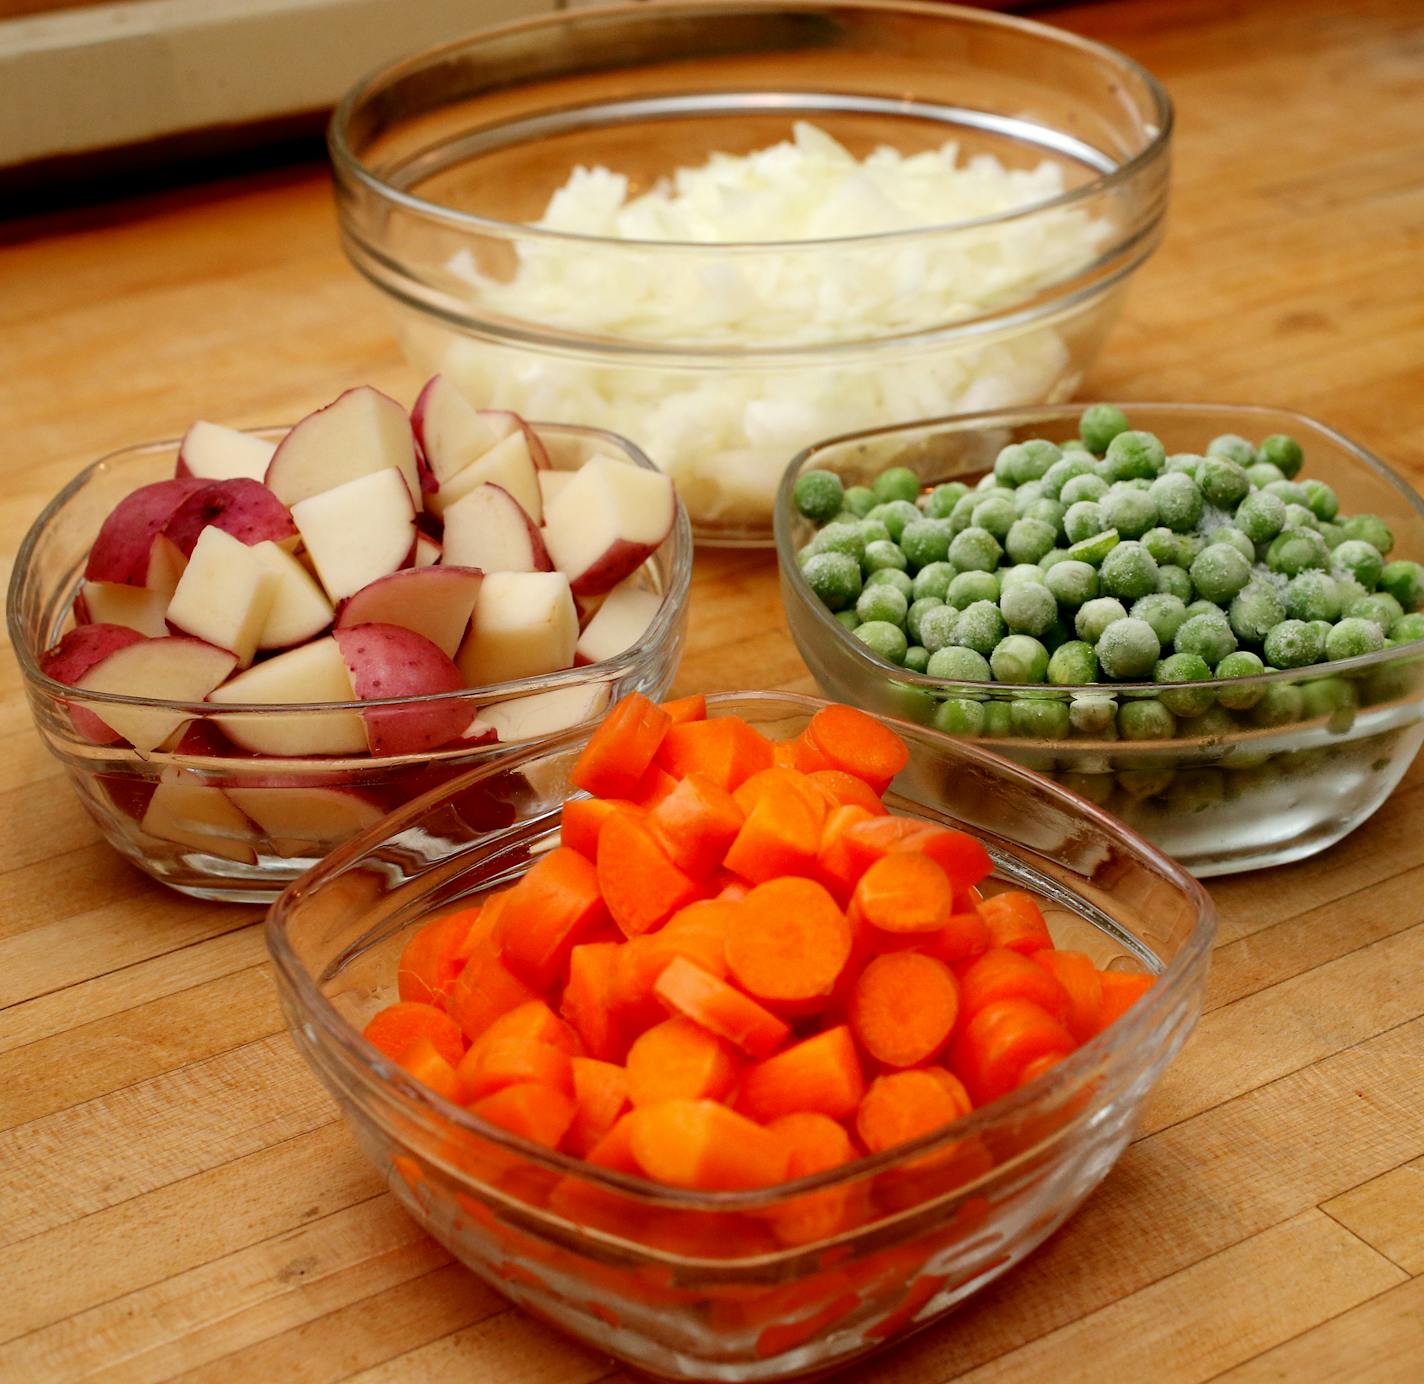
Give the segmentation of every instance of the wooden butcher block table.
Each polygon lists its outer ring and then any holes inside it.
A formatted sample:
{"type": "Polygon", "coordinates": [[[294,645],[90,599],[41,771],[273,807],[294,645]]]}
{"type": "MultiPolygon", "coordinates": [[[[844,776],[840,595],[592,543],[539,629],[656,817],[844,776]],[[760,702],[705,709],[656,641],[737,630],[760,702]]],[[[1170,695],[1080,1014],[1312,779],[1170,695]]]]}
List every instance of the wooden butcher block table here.
{"type": "MultiPolygon", "coordinates": [[[[626,1383],[616,1365],[513,1310],[413,1226],[377,1179],[284,1033],[255,908],[193,902],[150,882],[105,846],[33,730],[14,660],[0,661],[0,1380],[468,1380],[491,1384],[626,1383]]],[[[951,1380],[1424,1380],[1424,761],[1371,821],[1318,859],[1210,884],[1222,918],[1202,1023],[1151,1102],[1139,1137],[1078,1216],[1019,1268],[940,1324],[847,1375],[866,1384],[951,1380]]],[[[1178,105],[1172,223],[1083,391],[1093,397],[1252,401],[1296,407],[1323,418],[1424,482],[1424,6],[1417,0],[1123,0],[1045,9],[1040,17],[1125,49],[1164,79],[1178,105]]],[[[197,416],[250,425],[293,418],[366,380],[409,402],[419,382],[399,359],[370,292],[340,255],[325,170],[311,164],[0,227],[0,364],[0,544],[9,563],[28,523],[80,464],[124,443],[176,434],[197,416]]],[[[689,645],[674,691],[812,685],[785,630],[769,553],[703,551],[696,560],[689,645]]]]}

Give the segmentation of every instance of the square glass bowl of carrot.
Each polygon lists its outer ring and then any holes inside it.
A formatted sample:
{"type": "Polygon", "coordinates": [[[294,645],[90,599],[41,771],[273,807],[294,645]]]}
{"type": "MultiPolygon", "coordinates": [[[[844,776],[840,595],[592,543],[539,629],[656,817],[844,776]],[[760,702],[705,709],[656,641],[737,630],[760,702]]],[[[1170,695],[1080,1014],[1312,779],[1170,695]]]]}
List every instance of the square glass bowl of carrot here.
{"type": "Polygon", "coordinates": [[[844,1363],[936,1318],[1023,1257],[1075,1209],[1126,1146],[1141,1101],[1196,1021],[1214,921],[1209,901],[1189,875],[1090,805],[999,758],[927,731],[812,698],[749,693],[658,704],[634,694],[597,728],[471,775],[454,803],[432,794],[341,849],[276,903],[268,934],[292,1033],[406,1208],[457,1257],[522,1306],[628,1363],[670,1378],[772,1379],[844,1363]],[[474,793],[505,808],[514,825],[479,832],[455,810],[474,793]],[[895,792],[920,770],[953,786],[933,809],[895,792]]]}

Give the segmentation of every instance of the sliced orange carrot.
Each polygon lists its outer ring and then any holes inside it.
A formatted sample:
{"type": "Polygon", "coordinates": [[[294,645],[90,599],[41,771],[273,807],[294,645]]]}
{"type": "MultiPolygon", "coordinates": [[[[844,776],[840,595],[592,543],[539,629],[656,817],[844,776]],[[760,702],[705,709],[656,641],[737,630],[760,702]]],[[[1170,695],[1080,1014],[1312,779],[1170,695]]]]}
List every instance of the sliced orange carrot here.
{"type": "Polygon", "coordinates": [[[748,811],[745,821],[727,852],[724,863],[729,870],[753,883],[761,883],[789,875],[810,875],[815,873],[822,826],[826,813],[825,803],[816,795],[806,793],[778,780],[767,785],[748,811]]]}
{"type": "Polygon", "coordinates": [[[671,915],[700,896],[697,882],[676,866],[645,823],[630,814],[616,814],[605,823],[598,842],[597,881],[610,916],[626,936],[637,936],[661,926],[671,915]]]}
{"type": "Polygon", "coordinates": [[[824,769],[810,772],[806,776],[809,783],[827,795],[835,804],[861,806],[873,815],[888,815],[888,809],[878,795],[861,778],[837,769],[824,769]]]}
{"type": "Polygon", "coordinates": [[[850,828],[873,818],[868,809],[854,804],[833,807],[824,820],[817,850],[816,877],[823,882],[837,899],[848,903],[854,888],[865,868],[865,864],[858,849],[846,839],[850,828]]]}
{"type": "Polygon", "coordinates": [[[736,1106],[757,1121],[765,1122],[790,1114],[805,1111],[818,1112],[838,1121],[854,1113],[864,1092],[864,1080],[855,1046],[848,1026],[840,1025],[804,1040],[749,1068],[744,1075],[736,1106]]]}
{"type": "Polygon", "coordinates": [[[854,890],[851,907],[870,927],[893,934],[931,934],[941,932],[954,912],[954,894],[949,878],[941,868],[927,856],[911,852],[892,852],[870,866],[861,877],[854,890]]]}
{"type": "Polygon", "coordinates": [[[1078,952],[1043,948],[1030,953],[1030,960],[1053,976],[1060,984],[1069,997],[1070,1005],[1065,1021],[1066,1026],[1079,1043],[1085,1042],[1098,1031],[1103,999],[1103,988],[1099,973],[1087,956],[1078,952]]]}
{"type": "Polygon", "coordinates": [[[609,1130],[585,1155],[585,1161],[598,1167],[629,1174],[640,1174],[642,1170],[632,1152],[632,1110],[628,1110],[619,1116],[609,1130]]]}
{"type": "Polygon", "coordinates": [[[989,1004],[1005,998],[1021,998],[1034,1002],[1051,1014],[1057,1021],[1066,1025],[1073,1006],[1068,993],[1055,976],[1019,953],[1002,948],[994,948],[984,953],[968,965],[960,976],[960,1000],[963,1013],[970,1017],[989,1004]]]}
{"type": "Polygon", "coordinates": [[[397,979],[400,999],[446,1007],[452,987],[469,954],[469,949],[481,934],[481,910],[477,907],[463,909],[432,921],[419,929],[407,943],[400,956],[397,979]]]}
{"type": "Polygon", "coordinates": [[[706,719],[707,707],[705,694],[698,693],[661,703],[661,707],[668,715],[674,725],[706,719]]]}
{"type": "Polygon", "coordinates": [[[569,977],[562,995],[560,1012],[576,1031],[588,1055],[602,1060],[619,1061],[626,1050],[627,1042],[611,1001],[614,984],[614,973],[621,945],[612,941],[577,945],[570,954],[569,977]]]}
{"type": "Polygon", "coordinates": [[[499,919],[497,937],[505,965],[538,988],[546,989],[566,966],[570,949],[608,917],[594,863],[571,848],[561,846],[540,856],[509,891],[499,919]]]}
{"type": "Polygon", "coordinates": [[[435,1006],[418,1002],[400,1001],[385,1008],[372,1017],[363,1030],[364,1037],[394,1062],[400,1063],[420,1039],[428,1040],[442,1057],[453,1066],[458,1063],[465,1049],[464,1038],[457,1020],[435,1006]]]}
{"type": "Polygon", "coordinates": [[[672,727],[665,736],[658,755],[658,763],[679,779],[691,772],[699,772],[728,791],[733,791],[752,774],[771,765],[773,754],[771,742],[739,718],[730,716],[683,723],[672,727]]]}
{"type": "Polygon", "coordinates": [[[828,771],[832,768],[831,762],[810,736],[809,726],[789,743],[792,749],[792,761],[795,767],[805,774],[828,771]]]}
{"type": "Polygon", "coordinates": [[[970,1103],[956,1092],[957,1083],[950,1085],[928,1069],[910,1069],[880,1076],[870,1085],[856,1113],[856,1129],[867,1152],[875,1153],[918,1138],[947,1125],[969,1113],[970,1103]]]}
{"type": "Polygon", "coordinates": [[[476,1116],[533,1142],[551,1148],[557,1148],[574,1118],[575,1104],[571,1096],[555,1088],[537,1083],[525,1083],[505,1087],[472,1103],[468,1108],[476,1116]]]}
{"type": "Polygon", "coordinates": [[[504,965],[497,946],[492,938],[486,938],[476,946],[451,991],[449,1011],[467,1037],[474,1041],[500,1016],[532,1000],[540,998],[536,991],[504,965]]]}
{"type": "Polygon", "coordinates": [[[486,1039],[470,1048],[456,1070],[470,1102],[508,1086],[529,1082],[547,1085],[572,1094],[572,1079],[569,1053],[554,1045],[523,1037],[505,1037],[490,1041],[486,1039]]]}
{"type": "Polygon", "coordinates": [[[992,946],[1028,954],[1054,945],[1038,901],[1025,891],[1014,890],[994,895],[983,900],[978,910],[988,929],[992,946]]]}
{"type": "Polygon", "coordinates": [[[946,873],[957,896],[966,893],[992,871],[992,860],[982,843],[966,833],[921,822],[918,831],[911,833],[892,849],[912,851],[927,855],[946,873]]]}
{"type": "Polygon", "coordinates": [[[561,841],[563,845],[578,852],[591,861],[596,860],[597,841],[603,825],[609,816],[618,811],[641,811],[634,804],[625,799],[589,797],[568,799],[561,812],[561,841]]]}
{"type": "Polygon", "coordinates": [[[655,807],[675,791],[678,779],[657,764],[651,764],[627,796],[631,805],[645,812],[655,807]]]}
{"type": "Polygon", "coordinates": [[[671,716],[640,693],[632,692],[618,702],[595,731],[571,771],[570,778],[574,785],[600,797],[630,797],[651,764],[672,722],[671,716]]]}
{"type": "Polygon", "coordinates": [[[845,870],[856,880],[875,863],[922,833],[924,824],[905,817],[893,815],[880,816],[868,815],[864,820],[852,823],[844,828],[840,845],[845,870]]]}
{"type": "Polygon", "coordinates": [[[730,1089],[738,1073],[738,1063],[727,1042],[684,1016],[673,1016],[647,1030],[636,1039],[629,1050],[626,1062],[629,1098],[635,1109],[673,1099],[720,1100],[730,1089]]]}
{"type": "Polygon", "coordinates": [[[679,910],[660,930],[628,940],[618,951],[610,1003],[626,1015],[629,1023],[640,1029],[660,1021],[665,1015],[653,993],[655,983],[672,961],[683,956],[704,971],[719,978],[726,976],[725,940],[736,905],[720,899],[699,900],[679,910]]]}
{"type": "Polygon", "coordinates": [[[709,883],[709,888],[716,890],[714,897],[719,900],[727,902],[741,902],[750,891],[750,887],[746,881],[725,870],[720,870],[709,883]]]}
{"type": "Polygon", "coordinates": [[[996,1000],[971,1015],[954,1040],[951,1052],[951,1065],[977,1104],[984,1104],[1016,1088],[1026,1067],[1049,1052],[1061,1056],[1072,1052],[1076,1044],[1065,1026],[1040,1006],[1026,999],[1014,997],[996,1000]]]}
{"type": "MultiPolygon", "coordinates": [[[[788,1149],[787,1179],[792,1181],[852,1162],[858,1152],[842,1125],[817,1112],[799,1112],[773,1120],[766,1126],[788,1149]]],[[[843,1185],[793,1197],[778,1206],[767,1216],[775,1234],[784,1245],[812,1244],[844,1228],[852,1189],[843,1185]]]]}
{"type": "Polygon", "coordinates": [[[729,971],[743,990],[762,1003],[800,1007],[831,995],[851,954],[852,930],[847,918],[825,887],[814,880],[794,876],[769,880],[754,887],[738,907],[726,940],[726,957],[729,971]]]}
{"type": "Polygon", "coordinates": [[[769,1185],[784,1180],[788,1157],[785,1147],[771,1132],[713,1100],[677,1099],[635,1110],[630,1116],[632,1152],[645,1175],[664,1184],[691,1189],[736,1190],[769,1185]]]}
{"type": "Polygon", "coordinates": [[[956,909],[942,929],[928,938],[914,939],[923,950],[950,965],[963,962],[982,954],[990,946],[988,929],[977,910],[962,911],[956,899],[956,909]]]}
{"type": "Polygon", "coordinates": [[[1021,1086],[1027,1084],[1060,1063],[1066,1055],[1055,1051],[1050,1051],[1032,1060],[1026,1064],[1020,1073],[1017,1085],[1021,1086]]]}
{"type": "Polygon", "coordinates": [[[894,778],[908,762],[908,749],[899,737],[873,717],[856,708],[835,703],[822,708],[814,715],[803,733],[806,739],[825,759],[824,767],[843,770],[863,779],[881,796],[894,778]]]}
{"type": "Polygon", "coordinates": [[[574,1057],[571,1061],[571,1075],[576,1111],[567,1139],[571,1151],[581,1156],[587,1155],[611,1129],[628,1106],[628,1074],[622,1066],[592,1058],[574,1057]]]}
{"type": "Polygon", "coordinates": [[[550,1045],[571,1056],[581,1051],[579,1038],[570,1025],[556,1015],[544,1000],[535,998],[495,1018],[472,1043],[471,1051],[503,1040],[518,1039],[550,1045]]]}
{"type": "Polygon", "coordinates": [[[688,874],[698,878],[706,878],[716,870],[743,823],[744,813],[730,793],[701,774],[693,771],[677,782],[671,792],[648,813],[648,825],[676,865],[688,874]]]}
{"type": "Polygon", "coordinates": [[[1097,1031],[1101,1031],[1122,1016],[1153,984],[1155,977],[1149,974],[1106,971],[1100,972],[1101,1004],[1097,1031]]]}
{"type": "Polygon", "coordinates": [[[790,1036],[790,1029],[785,1023],[754,1000],[684,957],[677,957],[664,968],[653,988],[654,993],[672,1013],[684,1016],[757,1058],[766,1058],[790,1036]]]}
{"type": "Polygon", "coordinates": [[[454,1067],[429,1038],[421,1037],[414,1042],[399,1061],[399,1065],[417,1080],[452,1103],[461,1103],[466,1097],[465,1089],[454,1067]]]}
{"type": "Polygon", "coordinates": [[[958,986],[947,965],[933,957],[908,950],[879,955],[868,963],[855,982],[849,1002],[849,1021],[853,1035],[870,1055],[886,1065],[899,1068],[916,1067],[928,1061],[944,1047],[953,1031],[959,1009],[958,986]]]}
{"type": "Polygon", "coordinates": [[[860,1296],[852,1291],[840,1295],[810,1315],[798,1317],[796,1320],[769,1325],[760,1332],[753,1348],[759,1360],[767,1360],[794,1350],[826,1332],[838,1322],[856,1310],[861,1304],[860,1296]]]}
{"type": "Polygon", "coordinates": [[[749,813],[764,796],[779,789],[794,793],[803,799],[810,810],[822,821],[832,805],[827,795],[810,782],[809,777],[795,769],[774,765],[752,775],[739,786],[732,795],[735,803],[744,814],[749,813]]]}
{"type": "Polygon", "coordinates": [[[772,742],[772,766],[782,768],[797,769],[797,740],[772,742]]]}

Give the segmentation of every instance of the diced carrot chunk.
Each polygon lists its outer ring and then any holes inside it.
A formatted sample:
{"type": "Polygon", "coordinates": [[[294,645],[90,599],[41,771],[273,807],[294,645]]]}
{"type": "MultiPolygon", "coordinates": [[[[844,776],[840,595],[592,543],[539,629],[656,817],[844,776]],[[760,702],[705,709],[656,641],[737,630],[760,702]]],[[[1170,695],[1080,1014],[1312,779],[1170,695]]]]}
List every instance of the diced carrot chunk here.
{"type": "Polygon", "coordinates": [[[630,1114],[632,1152],[644,1174],[657,1181],[684,1189],[737,1190],[769,1185],[784,1180],[788,1157],[785,1147],[771,1132],[713,1100],[686,1100],[678,1099],[639,1109],[630,1114]]]}
{"type": "Polygon", "coordinates": [[[400,1064],[414,1046],[421,1040],[429,1041],[439,1055],[452,1065],[459,1062],[465,1047],[459,1024],[446,1012],[431,1005],[418,1002],[400,1001],[379,1011],[365,1026],[364,1037],[395,1063],[400,1064]]]}
{"type": "Polygon", "coordinates": [[[655,982],[653,992],[671,1012],[684,1016],[757,1058],[765,1058],[777,1049],[790,1034],[789,1026],[761,1005],[688,959],[679,956],[667,965],[655,982]]]}
{"type": "Polygon", "coordinates": [[[992,946],[1027,954],[1054,945],[1042,912],[1036,900],[1025,891],[1015,890],[994,895],[984,900],[978,910],[988,929],[992,946]]]}
{"type": "Polygon", "coordinates": [[[911,951],[899,951],[875,957],[862,970],[851,993],[849,1012],[851,1030],[862,1047],[875,1059],[893,1068],[917,1067],[933,1058],[949,1041],[959,1013],[958,985],[948,966],[934,957],[911,951]]]}
{"type": "Polygon", "coordinates": [[[743,823],[744,814],[731,794],[703,775],[693,771],[680,780],[669,794],[648,813],[648,825],[676,865],[688,874],[698,878],[706,878],[716,870],[743,823]]]}
{"type": "Polygon", "coordinates": [[[451,991],[450,1013],[468,1038],[475,1040],[501,1015],[540,997],[536,991],[505,966],[493,939],[486,938],[473,951],[451,991]]]}
{"type": "Polygon", "coordinates": [[[571,782],[598,797],[631,797],[654,759],[672,722],[671,715],[639,693],[633,691],[617,703],[594,732],[570,774],[571,782]]]}
{"type": "Polygon", "coordinates": [[[661,707],[668,715],[673,725],[706,719],[707,709],[705,694],[698,693],[661,703],[661,707]]]}
{"type": "Polygon", "coordinates": [[[752,774],[772,764],[772,744],[754,728],[735,717],[720,717],[707,720],[688,722],[673,726],[667,733],[659,750],[658,762],[677,778],[698,771],[728,791],[733,791],[752,774]]]}
{"type": "Polygon", "coordinates": [[[629,814],[618,814],[606,821],[598,842],[597,879],[608,911],[625,936],[633,937],[658,928],[675,912],[698,898],[700,891],[696,881],[676,866],[645,823],[629,814]]]}
{"type": "Polygon", "coordinates": [[[1065,1023],[1077,1042],[1085,1042],[1098,1032],[1103,1001],[1103,989],[1100,974],[1086,954],[1043,947],[1030,953],[1030,960],[1055,978],[1069,997],[1069,1008],[1065,1023]]]}
{"type": "Polygon", "coordinates": [[[571,1076],[576,1107],[576,1113],[567,1137],[571,1151],[585,1156],[612,1128],[620,1116],[628,1107],[628,1075],[624,1067],[598,1059],[575,1057],[571,1060],[571,1076]]]}
{"type": "Polygon", "coordinates": [[[619,811],[640,811],[635,805],[625,799],[588,797],[568,799],[561,812],[561,841],[563,845],[578,852],[590,861],[596,860],[597,841],[603,825],[610,815],[619,811]]]}
{"type": "Polygon", "coordinates": [[[402,1000],[426,1003],[445,1009],[455,981],[468,958],[470,949],[482,934],[481,910],[477,907],[463,909],[434,920],[419,929],[403,949],[398,965],[398,992],[402,1000]]]}
{"type": "Polygon", "coordinates": [[[996,1000],[972,1014],[953,1042],[950,1064],[978,1104],[986,1103],[1016,1088],[1028,1064],[1050,1052],[1062,1056],[1072,1052],[1076,1044],[1066,1028],[1039,1005],[1021,997],[996,1000]]]}
{"type": "Polygon", "coordinates": [[[803,733],[806,740],[825,758],[826,764],[816,766],[843,770],[862,778],[881,796],[908,761],[908,750],[899,736],[868,714],[856,708],[834,703],[822,708],[814,715],[803,733]]]}
{"type": "Polygon", "coordinates": [[[787,875],[814,875],[817,867],[816,859],[825,812],[824,804],[779,782],[768,786],[751,807],[742,826],[724,858],[726,867],[752,883],[762,883],[787,875]]]}
{"type": "Polygon", "coordinates": [[[565,966],[572,947],[608,918],[594,864],[573,849],[561,846],[539,857],[510,890],[501,913],[497,935],[505,965],[540,989],[548,987],[565,966]]]}
{"type": "Polygon", "coordinates": [[[856,1114],[856,1129],[867,1151],[874,1153],[917,1139],[968,1114],[972,1106],[962,1086],[950,1073],[924,1069],[911,1069],[879,1076],[867,1090],[856,1114]]]}
{"type": "Polygon", "coordinates": [[[743,990],[764,1003],[798,1006],[830,996],[851,955],[852,927],[830,893],[815,880],[791,876],[758,884],[739,905],[728,934],[726,948],[727,967],[743,990]]]}
{"type": "Polygon", "coordinates": [[[1072,1008],[1068,993],[1053,974],[1016,952],[1001,948],[994,948],[984,953],[967,966],[960,978],[960,995],[962,1011],[970,1017],[990,1003],[1007,998],[1020,998],[1034,1002],[1051,1014],[1061,1023],[1067,1023],[1072,1008]]]}
{"type": "Polygon", "coordinates": [[[626,1049],[626,1038],[617,1019],[612,1001],[615,968],[620,947],[615,941],[575,945],[570,955],[569,978],[562,996],[561,1013],[578,1034],[588,1055],[603,1060],[618,1061],[626,1049]]]}
{"type": "Polygon", "coordinates": [[[737,1061],[727,1042],[684,1016],[674,1016],[645,1031],[630,1047],[626,1063],[630,1101],[637,1108],[675,1099],[718,1100],[731,1088],[738,1071],[737,1061]]]}
{"type": "Polygon", "coordinates": [[[1098,1032],[1123,1016],[1153,984],[1155,977],[1149,974],[1105,971],[1099,973],[1101,990],[1101,1008],[1099,1017],[1098,1032]]]}
{"type": "Polygon", "coordinates": [[[414,1078],[444,1098],[454,1103],[461,1103],[465,1098],[465,1091],[455,1068],[438,1050],[430,1038],[419,1038],[408,1048],[398,1064],[414,1078]]]}
{"type": "Polygon", "coordinates": [[[575,1104],[572,1097],[561,1090],[539,1083],[525,1083],[505,1087],[472,1103],[468,1108],[476,1116],[533,1142],[551,1148],[557,1148],[574,1118],[575,1104]]]}
{"type": "Polygon", "coordinates": [[[764,1122],[802,1111],[818,1112],[838,1121],[854,1113],[864,1092],[864,1080],[857,1052],[848,1027],[841,1025],[806,1039],[749,1068],[744,1076],[736,1105],[754,1119],[764,1122]]]}

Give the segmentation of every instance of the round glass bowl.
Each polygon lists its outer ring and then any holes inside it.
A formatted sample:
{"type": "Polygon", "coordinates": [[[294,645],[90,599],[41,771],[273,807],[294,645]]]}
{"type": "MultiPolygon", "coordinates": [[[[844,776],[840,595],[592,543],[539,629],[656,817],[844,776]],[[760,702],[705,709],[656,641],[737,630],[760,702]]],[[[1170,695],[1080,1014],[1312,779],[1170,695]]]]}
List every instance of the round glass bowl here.
{"type": "MultiPolygon", "coordinates": [[[[1167,200],[1171,104],[1156,80],[1121,54],[1042,24],[952,6],[816,0],[677,0],[569,13],[487,30],[392,64],[353,88],[334,114],[329,137],[344,245],[355,267],[385,294],[405,351],[424,373],[444,372],[479,403],[610,428],[636,440],[675,478],[700,543],[770,544],[775,489],[786,458],[819,437],[905,418],[1070,398],[1113,321],[1128,279],[1159,242],[1167,200]],[[913,229],[719,243],[638,239],[582,232],[567,199],[557,229],[536,227],[552,196],[578,169],[611,168],[635,197],[718,153],[744,155],[788,140],[797,121],[817,126],[859,159],[883,144],[909,157],[956,141],[961,164],[990,157],[1022,179],[1016,208],[913,229]]],[[[853,187],[839,195],[862,210],[865,197],[853,187]]]]}
{"type": "MultiPolygon", "coordinates": [[[[126,859],[160,881],[194,897],[264,903],[337,844],[397,806],[477,764],[510,753],[510,743],[468,743],[432,752],[395,757],[332,755],[281,758],[238,751],[221,729],[280,719],[316,744],[364,710],[464,703],[473,721],[485,707],[519,702],[523,723],[555,732],[569,726],[571,702],[581,723],[598,716],[609,702],[635,689],[657,697],[671,684],[684,641],[693,549],[688,518],[680,505],[673,532],[644,567],[645,581],[665,597],[651,626],[636,646],[611,659],[542,676],[431,697],[275,706],[210,705],[80,693],[44,675],[38,659],[72,623],[71,609],[93,539],[113,505],[137,487],[172,475],[178,443],[171,441],[133,446],[86,467],[43,511],[20,546],[8,593],[8,627],[38,730],[107,839],[126,859]],[[125,742],[100,746],[81,732],[85,713],[119,705],[170,714],[175,730],[159,750],[143,754],[125,742]]],[[[583,427],[535,424],[556,469],[573,470],[598,451],[652,469],[640,450],[616,436],[583,427]]],[[[261,433],[276,441],[285,428],[261,433]]]]}
{"type": "MultiPolygon", "coordinates": [[[[794,508],[791,489],[801,471],[820,468],[838,473],[846,485],[867,482],[888,466],[909,466],[928,485],[983,476],[1005,444],[1037,437],[1075,437],[1083,405],[1002,410],[961,418],[923,421],[828,441],[804,451],[788,466],[777,501],[776,524],[781,587],[790,633],[817,682],[830,696],[886,714],[944,726],[940,707],[948,700],[970,699],[986,706],[986,722],[1003,729],[984,743],[1104,806],[1201,877],[1303,859],[1335,843],[1367,819],[1397,785],[1424,739],[1424,645],[1416,643],[1349,660],[1239,679],[1190,683],[1201,702],[1194,716],[1174,715],[1171,738],[1136,740],[1119,735],[1119,712],[1129,702],[1161,695],[1160,683],[1124,683],[1060,686],[952,682],[898,669],[876,657],[835,619],[806,583],[796,555],[815,530],[794,508]]],[[[1143,403],[1125,405],[1132,427],[1158,434],[1169,452],[1198,452],[1217,434],[1294,436],[1306,452],[1302,474],[1334,487],[1342,514],[1373,513],[1384,519],[1397,538],[1393,556],[1424,557],[1424,501],[1378,458],[1323,424],[1293,412],[1262,407],[1143,403]]]]}
{"type": "MultiPolygon", "coordinates": [[[[1187,873],[1091,804],[978,747],[899,723],[911,757],[886,799],[892,810],[976,832],[994,856],[996,877],[1039,892],[1057,944],[1087,951],[1100,966],[1160,972],[1160,978],[1126,1016],[1043,1077],[930,1137],[826,1173],[757,1192],[688,1193],[604,1170],[506,1134],[417,1084],[360,1036],[368,1017],[394,998],[398,956],[413,930],[433,915],[507,885],[558,838],[559,816],[586,733],[576,732],[463,776],[450,785],[456,799],[430,794],[349,842],[278,899],[266,929],[285,1015],[298,1048],[333,1095],[361,1145],[416,1221],[478,1275],[521,1306],[604,1352],[662,1378],[740,1381],[776,1379],[844,1365],[933,1320],[1013,1266],[1060,1225],[1106,1174],[1128,1141],[1143,1100],[1197,1019],[1215,922],[1209,898],[1187,873]],[[845,1205],[842,1229],[815,1243],[783,1244],[771,1228],[810,1196],[845,1205]]],[[[796,736],[823,702],[813,697],[751,693],[709,697],[709,714],[738,714],[776,740],[796,736]]]]}

